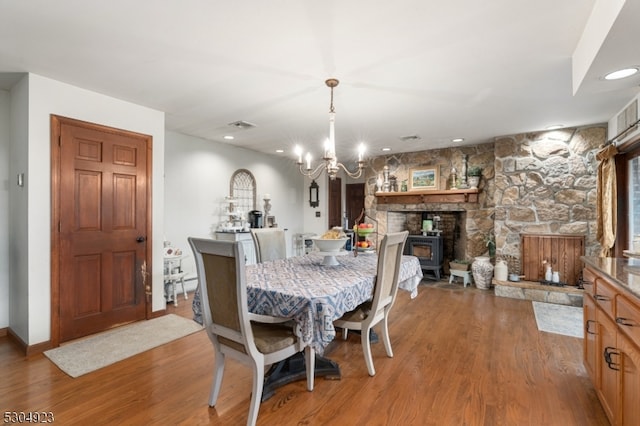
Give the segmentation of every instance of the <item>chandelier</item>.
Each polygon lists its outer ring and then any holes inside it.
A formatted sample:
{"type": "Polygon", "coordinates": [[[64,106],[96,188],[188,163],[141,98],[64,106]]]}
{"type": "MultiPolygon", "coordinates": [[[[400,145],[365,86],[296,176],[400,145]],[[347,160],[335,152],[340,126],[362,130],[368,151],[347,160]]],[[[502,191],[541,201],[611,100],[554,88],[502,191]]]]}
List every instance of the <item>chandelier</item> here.
{"type": "Polygon", "coordinates": [[[303,169],[302,152],[302,148],[296,146],[295,150],[298,157],[297,163],[301,174],[312,179],[318,178],[324,169],[332,181],[335,179],[340,168],[349,176],[353,178],[359,178],[362,174],[364,166],[363,153],[364,155],[364,145],[360,144],[358,148],[358,167],[356,171],[352,172],[343,164],[338,161],[335,149],[335,111],[333,103],[333,90],[340,82],[336,79],[329,79],[324,82],[331,90],[330,106],[329,113],[329,136],[325,144],[324,151],[323,161],[314,168],[311,165],[311,157],[310,152],[306,154],[305,159],[306,167],[303,169]]]}

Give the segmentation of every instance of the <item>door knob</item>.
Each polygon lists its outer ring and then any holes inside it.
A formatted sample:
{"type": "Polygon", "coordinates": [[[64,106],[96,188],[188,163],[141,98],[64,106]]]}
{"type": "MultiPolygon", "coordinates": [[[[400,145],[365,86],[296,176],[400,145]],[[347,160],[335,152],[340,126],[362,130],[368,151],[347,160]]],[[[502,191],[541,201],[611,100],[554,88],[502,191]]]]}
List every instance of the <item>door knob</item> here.
{"type": "Polygon", "coordinates": [[[145,241],[147,239],[143,236],[139,236],[136,238],[136,242],[141,243],[145,241]]]}

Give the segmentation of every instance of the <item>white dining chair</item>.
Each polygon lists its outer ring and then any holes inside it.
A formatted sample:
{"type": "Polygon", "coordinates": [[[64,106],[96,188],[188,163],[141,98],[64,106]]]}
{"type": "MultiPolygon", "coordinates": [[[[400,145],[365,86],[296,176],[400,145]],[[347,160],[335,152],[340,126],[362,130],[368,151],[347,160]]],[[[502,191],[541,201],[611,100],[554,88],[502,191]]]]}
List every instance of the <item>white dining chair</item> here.
{"type": "Polygon", "coordinates": [[[388,331],[388,317],[395,300],[399,283],[399,275],[404,246],[409,231],[404,231],[397,233],[390,233],[385,235],[380,245],[377,267],[377,273],[373,296],[373,299],[362,304],[352,311],[346,313],[340,318],[333,322],[336,327],[342,328],[343,338],[347,338],[348,330],[360,330],[362,348],[369,375],[374,377],[375,371],[372,358],[370,342],[370,331],[372,327],[380,323],[382,324],[382,336],[386,352],[388,357],[393,357],[393,354],[388,331]]]}
{"type": "Polygon", "coordinates": [[[291,326],[285,323],[288,319],[253,314],[248,311],[247,288],[245,277],[245,264],[242,243],[208,239],[188,238],[195,257],[201,297],[203,324],[215,350],[215,363],[214,374],[209,397],[209,406],[214,407],[218,401],[224,370],[225,358],[229,356],[252,368],[253,374],[253,385],[247,425],[255,425],[262,396],[266,366],[274,364],[304,350],[308,391],[313,390],[314,382],[315,351],[298,338],[291,326]]]}
{"type": "Polygon", "coordinates": [[[256,252],[257,262],[260,263],[272,260],[282,259],[286,259],[286,240],[284,230],[277,228],[251,228],[250,230],[255,247],[256,252]]]}

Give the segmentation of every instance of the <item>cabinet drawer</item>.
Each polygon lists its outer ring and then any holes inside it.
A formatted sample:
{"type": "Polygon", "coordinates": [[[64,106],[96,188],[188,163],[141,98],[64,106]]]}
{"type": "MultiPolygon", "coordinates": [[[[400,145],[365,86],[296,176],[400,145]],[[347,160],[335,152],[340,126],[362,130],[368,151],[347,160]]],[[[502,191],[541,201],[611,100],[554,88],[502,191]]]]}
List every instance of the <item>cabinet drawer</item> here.
{"type": "Polygon", "coordinates": [[[583,285],[586,293],[587,293],[593,296],[594,294],[594,284],[596,280],[596,276],[595,272],[588,268],[584,268],[583,271],[583,285]]]}
{"type": "Polygon", "coordinates": [[[616,299],[616,316],[615,320],[618,325],[636,344],[640,344],[640,307],[630,300],[623,296],[618,295],[616,299]]]}
{"type": "Polygon", "coordinates": [[[611,319],[615,319],[614,303],[617,292],[615,286],[602,277],[598,277],[595,281],[594,290],[594,298],[597,304],[611,319]]]}

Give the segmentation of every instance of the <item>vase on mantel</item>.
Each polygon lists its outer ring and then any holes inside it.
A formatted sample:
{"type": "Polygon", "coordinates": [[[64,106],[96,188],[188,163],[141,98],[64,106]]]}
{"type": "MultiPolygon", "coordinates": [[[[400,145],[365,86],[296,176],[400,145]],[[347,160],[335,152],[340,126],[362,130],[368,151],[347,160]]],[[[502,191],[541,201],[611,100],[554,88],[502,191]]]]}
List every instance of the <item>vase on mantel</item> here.
{"type": "Polygon", "coordinates": [[[487,290],[491,288],[491,282],[493,275],[494,267],[491,263],[489,257],[485,256],[479,256],[474,259],[471,267],[474,280],[476,287],[479,289],[487,290]]]}
{"type": "Polygon", "coordinates": [[[468,176],[468,180],[469,186],[471,189],[477,189],[479,184],[480,178],[480,176],[468,176]]]}

